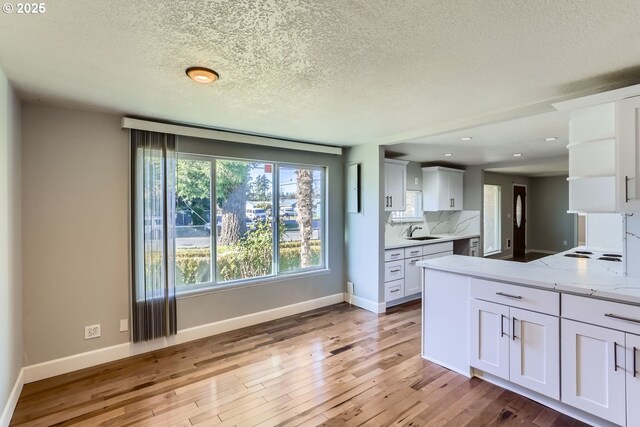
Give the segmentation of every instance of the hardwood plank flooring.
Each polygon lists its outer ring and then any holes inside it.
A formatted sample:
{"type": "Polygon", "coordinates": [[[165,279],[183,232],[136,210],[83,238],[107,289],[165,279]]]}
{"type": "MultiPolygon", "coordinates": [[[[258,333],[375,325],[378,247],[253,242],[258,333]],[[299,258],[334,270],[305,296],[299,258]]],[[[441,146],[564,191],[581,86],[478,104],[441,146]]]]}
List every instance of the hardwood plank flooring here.
{"type": "Polygon", "coordinates": [[[530,426],[581,426],[586,425],[539,404],[476,378],[469,379],[420,358],[420,303],[412,303],[390,309],[386,314],[377,315],[344,303],[71,373],[25,385],[10,426],[160,426],[174,427],[311,426],[530,426]]]}

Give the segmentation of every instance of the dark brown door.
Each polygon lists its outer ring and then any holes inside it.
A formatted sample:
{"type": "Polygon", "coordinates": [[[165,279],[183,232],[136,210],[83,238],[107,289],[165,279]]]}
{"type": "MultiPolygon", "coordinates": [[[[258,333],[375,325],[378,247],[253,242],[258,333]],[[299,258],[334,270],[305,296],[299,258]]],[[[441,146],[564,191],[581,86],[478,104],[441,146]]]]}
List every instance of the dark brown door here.
{"type": "Polygon", "coordinates": [[[513,259],[525,259],[526,239],[525,229],[526,221],[526,186],[513,185],[513,259]]]}

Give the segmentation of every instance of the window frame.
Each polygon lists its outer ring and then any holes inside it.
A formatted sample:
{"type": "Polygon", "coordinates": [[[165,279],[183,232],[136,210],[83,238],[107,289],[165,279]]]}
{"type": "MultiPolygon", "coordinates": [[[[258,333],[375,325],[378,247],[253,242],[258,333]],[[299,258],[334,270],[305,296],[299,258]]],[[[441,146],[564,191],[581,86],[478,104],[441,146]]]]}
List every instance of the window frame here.
{"type": "MultiPolygon", "coordinates": [[[[268,283],[275,283],[300,277],[307,277],[322,274],[327,274],[331,271],[328,265],[328,250],[329,204],[327,193],[329,166],[303,163],[281,162],[270,160],[264,160],[183,152],[178,151],[177,160],[207,161],[211,163],[210,188],[211,212],[211,225],[210,242],[211,248],[210,281],[201,283],[176,287],[176,296],[180,298],[205,293],[209,293],[238,288],[256,286],[268,283]],[[217,160],[223,160],[255,163],[273,164],[272,187],[272,264],[272,274],[251,278],[246,278],[219,282],[217,275],[217,220],[218,208],[216,198],[216,180],[217,160]],[[322,211],[320,240],[322,248],[320,265],[280,272],[279,265],[279,247],[278,230],[280,218],[279,193],[280,167],[297,169],[298,168],[306,168],[323,173],[321,193],[322,211]]],[[[177,251],[176,244],[173,251],[177,251]]]]}
{"type": "Polygon", "coordinates": [[[483,184],[483,206],[482,204],[483,212],[483,256],[486,257],[502,253],[502,217],[501,219],[502,211],[502,186],[495,184],[483,184]],[[496,217],[496,221],[494,222],[495,234],[497,245],[496,249],[490,251],[486,251],[486,245],[487,239],[484,230],[484,225],[486,222],[485,208],[486,209],[485,197],[486,191],[485,192],[487,186],[498,188],[497,189],[496,217]]]}

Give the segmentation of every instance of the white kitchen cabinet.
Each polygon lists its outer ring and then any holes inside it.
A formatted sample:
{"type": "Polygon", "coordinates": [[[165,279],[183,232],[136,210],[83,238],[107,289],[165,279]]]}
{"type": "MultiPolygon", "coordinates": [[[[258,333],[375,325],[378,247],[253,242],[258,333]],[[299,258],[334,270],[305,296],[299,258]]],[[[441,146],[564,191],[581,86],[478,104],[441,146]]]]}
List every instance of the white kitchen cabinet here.
{"type": "Polygon", "coordinates": [[[560,353],[559,342],[560,338],[559,317],[552,316],[511,307],[509,311],[511,319],[511,338],[509,352],[509,380],[512,382],[552,398],[560,399],[560,353]]]}
{"type": "Polygon", "coordinates": [[[409,162],[389,159],[385,159],[385,165],[384,169],[385,179],[385,211],[405,211],[406,183],[406,164],[409,162]]]}
{"type": "Polygon", "coordinates": [[[625,336],[623,332],[566,319],[561,319],[561,326],[561,358],[562,402],[570,405],[607,420],[620,425],[625,425],[625,336]]]}
{"type": "Polygon", "coordinates": [[[407,296],[419,293],[421,292],[421,268],[416,266],[417,262],[422,260],[422,256],[405,259],[405,280],[404,295],[407,296]]]}
{"type": "Polygon", "coordinates": [[[618,212],[625,213],[640,212],[640,96],[624,99],[616,103],[616,123],[618,156],[617,173],[617,186],[618,212]]]}
{"type": "Polygon", "coordinates": [[[627,426],[640,426],[640,336],[631,334],[626,334],[626,353],[627,357],[626,364],[627,369],[626,386],[627,420],[627,426]]]}
{"type": "Polygon", "coordinates": [[[504,379],[509,380],[509,344],[510,336],[509,307],[502,305],[475,299],[471,299],[470,306],[470,358],[471,366],[504,379]]]}
{"type": "Polygon", "coordinates": [[[423,174],[423,211],[454,211],[463,209],[463,170],[441,167],[427,167],[422,168],[423,174]]]}

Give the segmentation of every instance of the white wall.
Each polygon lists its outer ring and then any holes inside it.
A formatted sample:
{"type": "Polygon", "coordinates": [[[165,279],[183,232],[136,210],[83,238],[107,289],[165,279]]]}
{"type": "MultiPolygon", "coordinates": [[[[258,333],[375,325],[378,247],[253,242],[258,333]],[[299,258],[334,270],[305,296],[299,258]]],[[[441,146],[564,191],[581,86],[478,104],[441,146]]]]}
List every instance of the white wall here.
{"type": "Polygon", "coordinates": [[[345,219],[346,241],[347,280],[354,282],[354,294],[358,297],[375,304],[384,303],[384,294],[381,282],[383,277],[384,235],[383,209],[381,201],[381,194],[384,190],[383,177],[383,151],[379,146],[372,144],[364,144],[347,148],[345,163],[350,164],[359,163],[361,172],[360,186],[361,190],[361,211],[357,213],[347,213],[345,219]]]}
{"type": "Polygon", "coordinates": [[[590,213],[586,215],[586,246],[595,250],[607,250],[621,253],[623,248],[623,240],[624,232],[623,217],[621,214],[609,213],[590,213]]]}
{"type": "Polygon", "coordinates": [[[21,186],[20,107],[19,102],[7,79],[0,69],[0,414],[4,409],[23,364],[23,351],[21,253],[21,201],[20,192],[21,186]]]}

